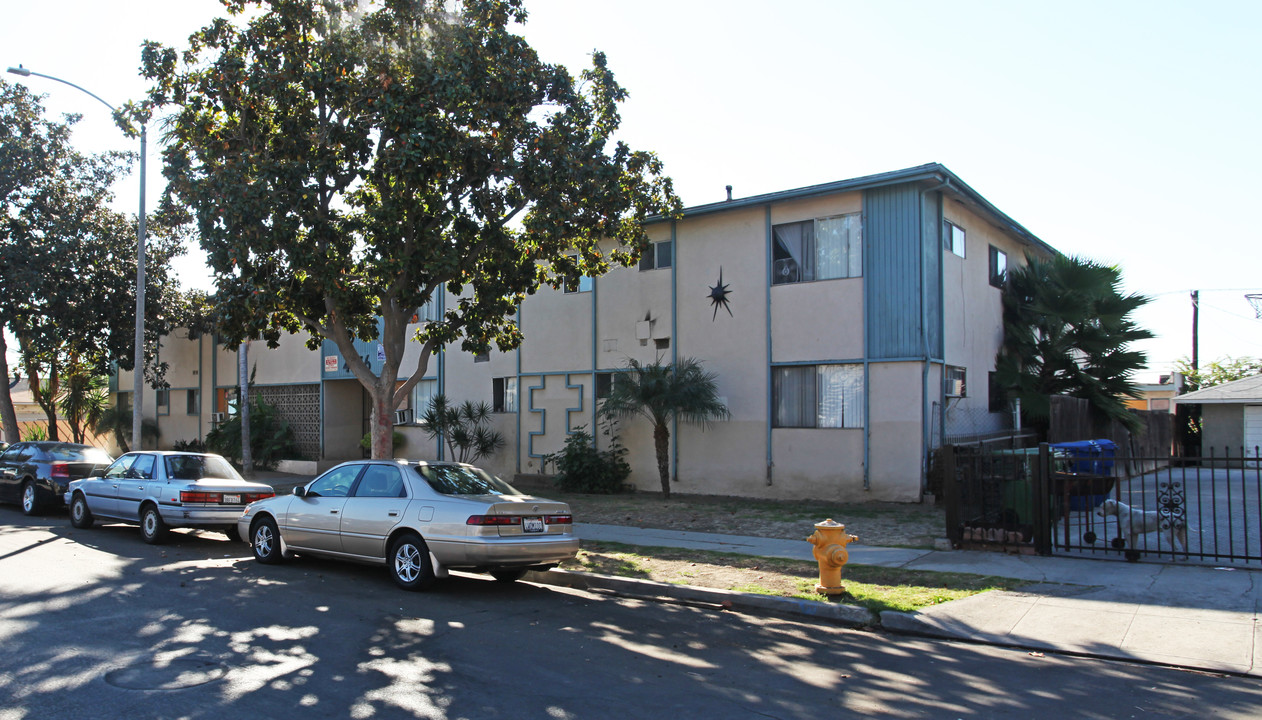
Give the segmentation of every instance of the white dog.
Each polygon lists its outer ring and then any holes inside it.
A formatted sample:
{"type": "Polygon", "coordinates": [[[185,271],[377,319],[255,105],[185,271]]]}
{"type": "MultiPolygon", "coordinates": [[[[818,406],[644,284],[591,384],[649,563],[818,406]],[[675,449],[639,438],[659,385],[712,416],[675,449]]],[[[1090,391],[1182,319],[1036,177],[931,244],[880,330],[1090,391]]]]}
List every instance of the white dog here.
{"type": "Polygon", "coordinates": [[[1140,535],[1155,532],[1163,533],[1169,537],[1169,549],[1174,552],[1176,538],[1186,555],[1188,551],[1187,540],[1187,527],[1185,522],[1176,521],[1169,517],[1162,517],[1157,511],[1145,511],[1112,499],[1106,499],[1095,511],[1096,515],[1102,518],[1117,516],[1120,533],[1128,538],[1126,548],[1131,549],[1138,549],[1137,544],[1140,535]]]}

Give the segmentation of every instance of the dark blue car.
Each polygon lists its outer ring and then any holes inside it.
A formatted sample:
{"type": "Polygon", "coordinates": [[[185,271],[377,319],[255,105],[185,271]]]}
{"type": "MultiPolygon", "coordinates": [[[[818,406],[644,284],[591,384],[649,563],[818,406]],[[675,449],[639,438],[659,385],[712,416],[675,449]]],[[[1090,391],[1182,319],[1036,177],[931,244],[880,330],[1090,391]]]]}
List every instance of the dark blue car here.
{"type": "Polygon", "coordinates": [[[87,477],[97,470],[108,465],[112,460],[108,453],[97,448],[80,444],[50,441],[30,441],[11,444],[0,456],[0,502],[19,503],[25,515],[35,515],[47,508],[64,506],[64,494],[71,480],[87,477]]]}

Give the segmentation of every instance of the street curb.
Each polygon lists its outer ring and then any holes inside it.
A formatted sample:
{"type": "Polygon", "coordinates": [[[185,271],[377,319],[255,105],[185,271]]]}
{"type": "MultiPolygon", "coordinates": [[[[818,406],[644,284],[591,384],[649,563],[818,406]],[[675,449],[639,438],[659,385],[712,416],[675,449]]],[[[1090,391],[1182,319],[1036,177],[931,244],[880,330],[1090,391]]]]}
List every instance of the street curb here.
{"type": "Polygon", "coordinates": [[[849,605],[715,589],[665,583],[635,578],[627,578],[590,573],[552,569],[544,572],[534,571],[528,573],[524,579],[530,582],[588,590],[603,590],[645,599],[671,599],[711,605],[718,609],[746,609],[817,618],[852,627],[869,627],[877,624],[875,616],[865,608],[849,605]]]}

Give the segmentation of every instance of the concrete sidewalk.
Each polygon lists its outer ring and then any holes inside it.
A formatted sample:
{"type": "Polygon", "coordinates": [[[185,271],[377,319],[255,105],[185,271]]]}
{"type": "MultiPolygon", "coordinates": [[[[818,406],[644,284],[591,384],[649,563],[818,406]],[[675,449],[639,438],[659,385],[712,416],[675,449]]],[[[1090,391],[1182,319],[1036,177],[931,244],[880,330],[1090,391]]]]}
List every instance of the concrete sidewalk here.
{"type": "MultiPolygon", "coordinates": [[[[888,630],[1003,645],[1262,677],[1262,571],[1173,563],[1125,562],[970,551],[938,551],[864,546],[857,543],[848,546],[851,563],[912,569],[992,575],[1031,581],[1018,591],[993,591],[911,613],[882,612],[879,624],[888,630]]],[[[575,530],[581,539],[649,546],[675,547],[814,561],[809,542],[576,523],[575,530]]],[[[832,604],[756,596],[748,604],[784,612],[831,616],[843,622],[860,623],[865,610],[853,608],[821,612],[832,604]]],[[[655,583],[653,591],[704,600],[707,591],[655,583]]],[[[711,592],[714,602],[729,601],[740,594],[711,592]]],[[[576,580],[572,584],[594,585],[576,580]]]]}

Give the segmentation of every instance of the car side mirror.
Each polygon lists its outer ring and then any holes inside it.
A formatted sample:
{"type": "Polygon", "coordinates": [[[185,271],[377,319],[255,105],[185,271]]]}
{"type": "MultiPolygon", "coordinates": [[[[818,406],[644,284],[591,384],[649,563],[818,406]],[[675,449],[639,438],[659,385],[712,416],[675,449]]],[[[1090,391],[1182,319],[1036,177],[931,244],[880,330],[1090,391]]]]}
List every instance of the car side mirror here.
{"type": "Polygon", "coordinates": [[[293,495],[302,498],[307,496],[307,492],[305,486],[297,486],[293,488],[293,495]]]}

